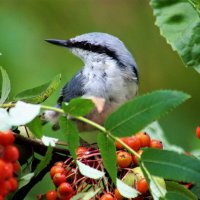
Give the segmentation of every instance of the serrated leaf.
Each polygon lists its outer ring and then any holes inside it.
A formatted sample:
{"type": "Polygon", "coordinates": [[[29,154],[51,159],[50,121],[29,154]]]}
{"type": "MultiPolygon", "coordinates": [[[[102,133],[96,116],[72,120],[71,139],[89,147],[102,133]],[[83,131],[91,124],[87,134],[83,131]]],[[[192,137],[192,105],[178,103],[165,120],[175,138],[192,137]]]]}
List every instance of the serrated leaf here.
{"type": "Polygon", "coordinates": [[[93,110],[94,108],[94,104],[90,99],[80,98],[77,98],[73,99],[63,107],[65,112],[68,114],[72,115],[73,116],[83,116],[87,114],[93,110]]]}
{"type": "Polygon", "coordinates": [[[196,11],[195,9],[195,5],[192,6],[190,3],[194,4],[194,1],[197,3],[198,2],[194,0],[186,1],[188,0],[151,0],[151,5],[153,9],[153,12],[156,18],[155,24],[160,28],[161,35],[165,37],[167,41],[172,47],[173,50],[177,51],[180,56],[184,62],[186,66],[193,67],[200,73],[200,20],[198,12],[199,12],[199,3],[197,4],[198,8],[196,11]]]}
{"type": "Polygon", "coordinates": [[[81,162],[77,160],[77,164],[79,168],[80,173],[85,176],[89,178],[95,179],[99,179],[105,175],[105,173],[89,166],[84,164],[81,162]]]}
{"type": "Polygon", "coordinates": [[[95,196],[101,189],[100,188],[94,191],[92,190],[87,192],[83,192],[79,193],[71,198],[71,200],[89,200],[93,197],[95,197],[95,196]]]}
{"type": "Polygon", "coordinates": [[[171,181],[166,181],[166,187],[168,191],[173,191],[177,193],[184,194],[184,196],[188,198],[188,200],[198,200],[198,198],[189,190],[184,186],[178,183],[171,181]]]}
{"type": "Polygon", "coordinates": [[[30,89],[24,91],[16,95],[16,97],[14,99],[18,101],[19,100],[21,100],[30,103],[34,103],[36,104],[44,102],[58,87],[61,79],[61,75],[60,74],[56,76],[52,79],[52,80],[40,86],[30,89]]]}
{"type": "Polygon", "coordinates": [[[184,154],[180,154],[172,151],[165,150],[161,150],[148,148],[144,150],[141,159],[144,165],[149,172],[150,174],[161,177],[171,180],[196,183],[198,185],[200,185],[200,160],[197,159],[191,156],[188,156],[184,154]]]}
{"type": "Polygon", "coordinates": [[[42,129],[42,125],[41,121],[39,117],[37,117],[34,119],[29,123],[27,125],[30,130],[34,136],[38,137],[36,138],[41,138],[43,135],[42,129]]]}
{"type": "Polygon", "coordinates": [[[8,75],[6,71],[7,70],[4,70],[0,65],[0,68],[2,76],[2,87],[1,91],[0,104],[3,104],[6,100],[7,99],[11,89],[10,82],[8,75]]]}
{"type": "Polygon", "coordinates": [[[48,146],[47,150],[44,157],[43,158],[37,166],[34,172],[34,176],[37,176],[49,163],[51,161],[53,149],[51,146],[48,146]]]}
{"type": "Polygon", "coordinates": [[[63,133],[65,138],[68,145],[68,148],[74,160],[76,160],[76,149],[80,146],[79,135],[78,131],[76,127],[75,123],[69,120],[65,117],[61,116],[59,120],[59,122],[60,126],[63,131],[61,132],[63,133]]]}
{"type": "Polygon", "coordinates": [[[31,121],[39,114],[40,110],[40,105],[37,105],[26,103],[19,101],[15,104],[15,107],[12,107],[9,111],[9,117],[10,123],[14,126],[24,125],[30,122],[31,121]]]}
{"type": "Polygon", "coordinates": [[[113,182],[116,183],[117,173],[116,156],[116,148],[113,140],[112,140],[104,133],[99,133],[97,139],[97,143],[100,150],[101,155],[103,159],[103,163],[105,168],[109,174],[113,182]]]}
{"type": "Polygon", "coordinates": [[[167,113],[180,104],[189,98],[189,95],[182,92],[169,90],[160,90],[137,97],[133,100],[130,101],[123,105],[116,111],[111,114],[107,119],[105,123],[105,128],[109,131],[114,135],[120,137],[129,136],[139,131],[146,126],[152,122],[158,119],[163,115],[167,113]]]}
{"type": "Polygon", "coordinates": [[[139,192],[135,189],[134,188],[129,186],[119,179],[117,179],[116,186],[117,184],[117,188],[120,193],[123,197],[130,198],[134,198],[138,196],[139,192]]]}

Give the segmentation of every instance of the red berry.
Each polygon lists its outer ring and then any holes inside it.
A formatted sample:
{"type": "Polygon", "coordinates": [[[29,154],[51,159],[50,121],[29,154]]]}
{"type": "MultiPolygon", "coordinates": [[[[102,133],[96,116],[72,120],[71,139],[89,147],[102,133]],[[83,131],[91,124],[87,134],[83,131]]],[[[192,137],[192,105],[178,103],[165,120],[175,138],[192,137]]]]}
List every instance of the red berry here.
{"type": "Polygon", "coordinates": [[[55,190],[51,190],[47,192],[46,195],[46,200],[57,200],[57,192],[55,190]]]}
{"type": "Polygon", "coordinates": [[[128,137],[125,141],[126,144],[135,151],[138,151],[139,150],[141,145],[140,144],[140,140],[135,136],[131,136],[133,137],[128,137]]]}
{"type": "Polygon", "coordinates": [[[140,132],[136,134],[136,136],[140,141],[141,148],[142,147],[149,147],[150,145],[151,138],[150,137],[146,132],[140,132]]]}
{"type": "Polygon", "coordinates": [[[18,185],[18,183],[16,179],[17,178],[11,177],[12,178],[8,179],[8,183],[9,182],[11,186],[11,190],[10,191],[12,192],[17,189],[18,185]]]}
{"type": "MultiPolygon", "coordinates": [[[[134,165],[138,166],[139,165],[138,158],[134,155],[132,155],[132,158],[134,165]]],[[[137,155],[138,154],[141,156],[143,152],[143,150],[141,149],[137,151],[137,155]]]]}
{"type": "Polygon", "coordinates": [[[64,167],[65,163],[64,165],[64,162],[60,161],[58,162],[57,162],[53,165],[56,166],[64,167]]]}
{"type": "Polygon", "coordinates": [[[18,147],[16,147],[12,145],[7,145],[9,146],[6,146],[4,150],[4,154],[3,159],[6,161],[10,162],[14,162],[18,160],[19,156],[19,152],[17,148],[18,147]]]}
{"type": "Polygon", "coordinates": [[[1,194],[0,196],[0,200],[4,200],[4,198],[1,194]]]}
{"type": "Polygon", "coordinates": [[[100,199],[101,200],[114,200],[114,198],[110,193],[106,193],[102,195],[100,199]]]}
{"type": "Polygon", "coordinates": [[[12,145],[15,139],[15,138],[12,131],[10,130],[6,131],[0,131],[0,145],[4,146],[11,145],[12,145]]]}
{"type": "MultiPolygon", "coordinates": [[[[115,145],[118,150],[123,150],[124,148],[121,143],[120,143],[117,141],[115,141],[115,145]]],[[[126,141],[126,138],[120,138],[121,141],[122,139],[123,143],[125,139],[126,141]]]]}
{"type": "Polygon", "coordinates": [[[53,177],[53,181],[54,185],[58,187],[60,184],[66,181],[66,175],[60,173],[56,173],[53,177]]]}
{"type": "Polygon", "coordinates": [[[50,171],[50,174],[52,178],[53,178],[56,173],[66,174],[66,172],[65,168],[58,166],[53,166],[50,171]]]}
{"type": "Polygon", "coordinates": [[[82,157],[84,155],[88,152],[88,148],[81,146],[76,149],[76,154],[78,157],[82,157]]]}
{"type": "Polygon", "coordinates": [[[5,196],[10,192],[11,188],[11,186],[9,182],[7,181],[6,181],[2,183],[0,189],[0,195],[5,196]]]}
{"type": "Polygon", "coordinates": [[[1,158],[0,161],[0,182],[4,181],[5,177],[5,168],[6,164],[1,158]]]}
{"type": "Polygon", "coordinates": [[[73,188],[72,187],[69,183],[65,182],[63,183],[61,183],[57,190],[59,198],[63,198],[64,197],[69,198],[73,196],[74,192],[73,188]]]}
{"type": "Polygon", "coordinates": [[[12,163],[6,163],[5,167],[4,168],[4,177],[7,179],[12,177],[13,175],[13,167],[12,163]]]}
{"type": "Polygon", "coordinates": [[[197,138],[199,138],[200,140],[200,126],[197,126],[196,130],[196,134],[197,138]]]}
{"type": "Polygon", "coordinates": [[[124,168],[129,167],[132,161],[132,157],[131,156],[128,152],[124,151],[121,151],[117,153],[117,163],[119,167],[124,168]]]}
{"type": "Polygon", "coordinates": [[[163,149],[163,145],[161,141],[154,139],[152,141],[151,139],[150,146],[152,148],[163,149]]]}
{"type": "Polygon", "coordinates": [[[12,162],[14,174],[15,172],[16,174],[19,170],[20,166],[18,162],[14,162],[13,164],[12,162]]]}
{"type": "Polygon", "coordinates": [[[137,183],[136,186],[137,190],[142,194],[148,193],[147,192],[148,190],[148,186],[147,182],[145,178],[141,178],[137,183]]]}

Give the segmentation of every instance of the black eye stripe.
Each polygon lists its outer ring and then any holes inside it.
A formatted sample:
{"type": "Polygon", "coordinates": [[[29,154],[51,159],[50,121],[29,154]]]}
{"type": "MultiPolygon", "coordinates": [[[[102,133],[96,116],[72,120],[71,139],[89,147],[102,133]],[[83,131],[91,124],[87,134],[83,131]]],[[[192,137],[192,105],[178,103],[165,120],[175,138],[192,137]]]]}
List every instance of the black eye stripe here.
{"type": "Polygon", "coordinates": [[[113,51],[104,46],[100,45],[96,45],[89,43],[86,41],[76,42],[69,40],[68,39],[67,46],[67,47],[76,48],[78,48],[89,51],[94,52],[94,53],[105,54],[118,61],[118,59],[116,53],[113,51]]]}

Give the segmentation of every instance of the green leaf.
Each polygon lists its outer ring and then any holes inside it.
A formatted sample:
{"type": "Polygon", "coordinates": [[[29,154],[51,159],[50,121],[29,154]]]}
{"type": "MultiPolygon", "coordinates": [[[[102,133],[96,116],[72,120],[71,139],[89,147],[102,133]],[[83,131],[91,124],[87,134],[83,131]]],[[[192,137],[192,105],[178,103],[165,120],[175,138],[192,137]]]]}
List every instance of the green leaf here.
{"type": "Polygon", "coordinates": [[[74,160],[76,160],[76,150],[80,145],[79,138],[79,134],[75,124],[73,124],[75,123],[69,120],[65,117],[61,116],[59,120],[59,123],[65,138],[68,145],[68,148],[74,160]]]}
{"type": "Polygon", "coordinates": [[[7,70],[4,70],[0,65],[0,68],[2,76],[2,86],[1,93],[0,104],[3,104],[6,100],[7,99],[11,89],[10,82],[8,75],[6,71],[7,70]]]}
{"type": "Polygon", "coordinates": [[[113,182],[116,183],[117,173],[116,156],[116,150],[115,146],[114,141],[109,138],[105,133],[99,133],[97,139],[97,143],[100,150],[101,155],[103,159],[103,163],[105,168],[108,172],[113,182]]]}
{"type": "Polygon", "coordinates": [[[102,189],[98,188],[97,190],[93,191],[93,190],[86,192],[82,192],[77,194],[70,199],[73,200],[81,200],[79,199],[84,200],[89,200],[93,197],[95,197],[95,195],[102,189]]]}
{"type": "Polygon", "coordinates": [[[199,10],[199,1],[197,4],[197,0],[161,0],[163,1],[157,0],[151,0],[151,5],[153,9],[153,12],[156,18],[155,24],[160,28],[161,35],[165,37],[167,41],[172,47],[173,50],[177,51],[179,55],[182,59],[184,61],[185,65],[189,67],[194,67],[200,74],[200,19],[198,14],[199,10]]]}
{"type": "Polygon", "coordinates": [[[108,131],[112,132],[113,135],[120,137],[129,136],[139,131],[146,126],[152,122],[158,119],[163,115],[167,113],[180,104],[189,98],[189,95],[182,92],[169,90],[160,90],[162,91],[157,91],[141,96],[137,97],[133,100],[130,101],[123,105],[116,111],[111,114],[105,122],[105,126],[108,131]]]}
{"type": "Polygon", "coordinates": [[[19,182],[18,190],[19,189],[23,187],[23,186],[27,185],[34,176],[34,173],[29,173],[20,178],[18,182],[19,182]]]}
{"type": "Polygon", "coordinates": [[[79,168],[80,173],[85,176],[92,179],[98,179],[102,178],[105,174],[105,173],[89,166],[84,164],[84,163],[81,162],[77,160],[77,164],[79,168]]]}
{"type": "Polygon", "coordinates": [[[34,119],[29,123],[27,125],[30,130],[34,136],[38,137],[36,138],[41,138],[43,135],[42,129],[42,125],[41,121],[39,117],[37,117],[34,119]]]}
{"type": "Polygon", "coordinates": [[[199,200],[200,198],[200,186],[194,185],[190,188],[190,191],[195,194],[198,198],[199,200]]]}
{"type": "Polygon", "coordinates": [[[191,183],[189,182],[195,183],[200,186],[200,160],[197,159],[191,156],[188,156],[184,154],[179,154],[175,152],[166,150],[162,150],[147,148],[149,149],[145,149],[141,157],[141,159],[144,165],[149,172],[150,174],[172,180],[181,181],[191,183]]]}
{"type": "Polygon", "coordinates": [[[178,183],[170,181],[166,181],[166,187],[168,191],[170,191],[182,194],[190,200],[197,200],[197,197],[189,190],[184,186],[178,183]]]}
{"type": "Polygon", "coordinates": [[[60,74],[56,76],[52,79],[52,80],[40,86],[30,89],[24,91],[16,95],[15,100],[20,100],[31,103],[39,103],[43,102],[57,89],[61,79],[61,75],[60,74]]]}
{"type": "Polygon", "coordinates": [[[90,99],[80,98],[77,98],[73,99],[65,106],[63,108],[65,112],[65,113],[69,114],[73,116],[83,116],[87,114],[94,109],[94,104],[90,99]]]}
{"type": "Polygon", "coordinates": [[[174,192],[167,192],[166,196],[165,196],[164,200],[191,200],[189,198],[180,193],[174,192]]]}
{"type": "Polygon", "coordinates": [[[43,158],[37,166],[34,172],[34,176],[37,176],[49,163],[51,161],[53,149],[51,146],[48,146],[47,150],[44,157],[43,158]]]}

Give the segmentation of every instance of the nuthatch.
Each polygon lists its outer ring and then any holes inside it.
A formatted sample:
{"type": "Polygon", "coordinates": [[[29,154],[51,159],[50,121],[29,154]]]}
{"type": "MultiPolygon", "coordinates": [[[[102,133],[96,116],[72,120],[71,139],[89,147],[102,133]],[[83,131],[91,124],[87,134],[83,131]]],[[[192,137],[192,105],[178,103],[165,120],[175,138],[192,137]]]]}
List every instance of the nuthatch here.
{"type": "MultiPolygon", "coordinates": [[[[105,117],[122,104],[136,95],[138,90],[138,71],[136,63],[132,56],[123,43],[117,37],[104,33],[95,32],[93,33],[86,33],[67,40],[47,39],[46,41],[53,44],[67,48],[72,51],[72,53],[81,58],[84,63],[84,67],[62,88],[61,95],[58,99],[57,106],[60,107],[62,102],[68,102],[72,99],[78,97],[90,97],[103,98],[105,101],[104,109],[100,112],[94,112],[88,115],[90,119],[102,125],[105,117]]],[[[51,111],[45,113],[46,119],[49,119],[56,114],[51,111]]]]}

